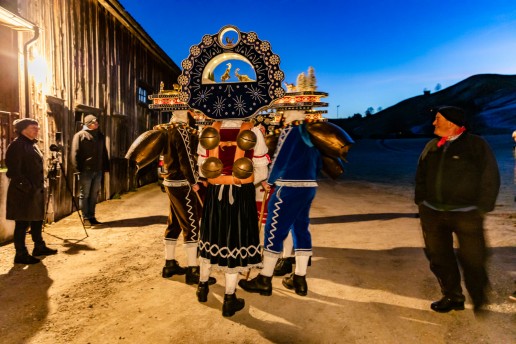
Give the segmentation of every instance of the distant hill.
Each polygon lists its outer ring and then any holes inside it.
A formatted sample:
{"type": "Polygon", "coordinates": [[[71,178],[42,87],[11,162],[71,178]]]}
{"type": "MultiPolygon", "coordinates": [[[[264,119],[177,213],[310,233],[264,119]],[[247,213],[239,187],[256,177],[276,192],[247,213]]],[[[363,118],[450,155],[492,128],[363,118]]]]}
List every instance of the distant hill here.
{"type": "Polygon", "coordinates": [[[432,136],[433,132],[432,122],[434,118],[430,113],[430,108],[442,105],[450,105],[459,106],[465,109],[467,114],[467,129],[471,132],[482,135],[493,134],[502,134],[509,133],[516,129],[516,75],[481,74],[470,77],[454,85],[436,92],[417,96],[400,102],[375,114],[360,118],[335,119],[329,120],[345,129],[354,139],[366,138],[409,137],[432,136]]]}

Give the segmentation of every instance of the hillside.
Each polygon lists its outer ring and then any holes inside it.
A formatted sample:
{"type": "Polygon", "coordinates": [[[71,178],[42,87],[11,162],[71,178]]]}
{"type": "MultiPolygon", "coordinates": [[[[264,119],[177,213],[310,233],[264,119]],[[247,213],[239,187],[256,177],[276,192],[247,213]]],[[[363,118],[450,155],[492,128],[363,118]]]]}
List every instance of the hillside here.
{"type": "Polygon", "coordinates": [[[430,113],[430,108],[442,105],[453,105],[463,107],[467,112],[467,127],[469,131],[482,135],[491,134],[502,134],[509,133],[516,129],[516,75],[480,74],[470,77],[454,85],[431,94],[420,95],[400,102],[375,114],[361,118],[335,119],[330,121],[345,129],[351,136],[357,139],[362,138],[406,137],[431,136],[433,132],[433,117],[430,113]]]}

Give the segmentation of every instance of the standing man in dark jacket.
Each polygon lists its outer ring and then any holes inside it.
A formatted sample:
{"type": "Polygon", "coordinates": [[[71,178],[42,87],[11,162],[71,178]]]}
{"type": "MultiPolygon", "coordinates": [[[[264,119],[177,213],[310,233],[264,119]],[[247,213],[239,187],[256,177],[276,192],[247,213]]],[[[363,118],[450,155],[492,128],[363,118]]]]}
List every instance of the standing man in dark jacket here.
{"type": "Polygon", "coordinates": [[[435,128],[434,133],[441,138],[434,139],[427,144],[419,160],[416,176],[415,202],[418,206],[425,244],[425,253],[430,263],[430,268],[439,281],[443,298],[431,304],[431,309],[437,312],[448,312],[452,310],[463,310],[465,298],[461,288],[461,276],[454,252],[453,233],[455,233],[459,244],[458,255],[464,276],[465,284],[473,303],[475,312],[479,312],[486,301],[485,289],[489,283],[485,267],[486,253],[483,224],[485,214],[494,209],[500,186],[500,176],[496,160],[491,149],[485,140],[475,135],[465,133],[465,115],[462,109],[450,106],[444,106],[437,109],[433,124],[435,128]]]}
{"type": "Polygon", "coordinates": [[[105,142],[105,136],[100,132],[97,118],[94,115],[90,114],[84,117],[82,130],[76,133],[73,138],[71,152],[71,160],[74,167],[79,173],[79,183],[80,187],[79,204],[84,220],[85,227],[101,224],[95,217],[95,211],[99,190],[100,192],[102,178],[104,172],[109,172],[109,159],[105,142]]]}
{"type": "Polygon", "coordinates": [[[13,124],[18,136],[8,147],[6,153],[7,176],[10,180],[7,196],[6,213],[6,218],[15,221],[14,242],[16,252],[14,263],[21,264],[34,264],[41,261],[33,256],[51,255],[56,254],[57,250],[48,248],[42,238],[42,229],[44,217],[44,179],[43,156],[37,145],[37,138],[39,131],[39,125],[36,120],[28,118],[14,120],[13,124]],[[29,254],[25,244],[26,231],[29,226],[31,230],[31,235],[35,245],[32,254],[29,254]]]}

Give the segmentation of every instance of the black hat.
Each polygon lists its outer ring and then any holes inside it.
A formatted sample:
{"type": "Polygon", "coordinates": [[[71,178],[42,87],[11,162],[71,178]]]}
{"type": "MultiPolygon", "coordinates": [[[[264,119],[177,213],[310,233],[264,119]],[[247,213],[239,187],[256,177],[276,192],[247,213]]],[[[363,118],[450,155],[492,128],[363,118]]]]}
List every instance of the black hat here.
{"type": "Polygon", "coordinates": [[[84,125],[88,126],[89,125],[97,121],[97,119],[94,115],[90,114],[84,117],[84,125]]]}
{"type": "Polygon", "coordinates": [[[16,119],[13,123],[14,128],[17,133],[21,133],[24,129],[30,125],[39,125],[39,124],[35,119],[27,118],[24,118],[20,119],[16,119]]]}
{"type": "Polygon", "coordinates": [[[437,108],[433,111],[436,113],[440,113],[444,118],[460,127],[464,126],[466,122],[466,119],[464,110],[458,107],[452,106],[442,106],[437,108]]]}

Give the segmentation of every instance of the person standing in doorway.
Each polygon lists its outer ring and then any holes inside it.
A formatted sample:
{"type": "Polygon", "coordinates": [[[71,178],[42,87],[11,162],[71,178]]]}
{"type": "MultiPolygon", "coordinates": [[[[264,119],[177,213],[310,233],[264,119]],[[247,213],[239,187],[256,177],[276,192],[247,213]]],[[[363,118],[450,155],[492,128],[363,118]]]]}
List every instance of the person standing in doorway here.
{"type": "Polygon", "coordinates": [[[18,136],[8,147],[6,153],[7,176],[10,180],[7,196],[6,209],[6,218],[15,221],[14,242],[16,253],[14,260],[14,264],[35,264],[41,261],[34,256],[52,255],[56,254],[57,250],[48,248],[42,238],[42,228],[45,215],[44,204],[44,178],[43,155],[37,145],[37,138],[39,131],[39,124],[36,120],[28,118],[14,120],[13,125],[18,136]],[[32,255],[29,254],[25,243],[26,232],[29,227],[34,245],[32,255]]]}
{"type": "Polygon", "coordinates": [[[425,253],[429,261],[431,270],[437,278],[441,288],[442,298],[430,305],[432,310],[443,313],[453,310],[463,310],[465,299],[461,286],[461,276],[454,249],[453,233],[458,240],[458,256],[463,272],[466,287],[473,303],[476,315],[487,302],[486,293],[488,278],[485,266],[487,256],[483,225],[485,214],[494,209],[500,186],[500,178],[498,166],[492,150],[484,139],[466,132],[465,123],[465,113],[460,107],[444,106],[435,110],[434,134],[438,136],[427,144],[419,159],[416,175],[415,202],[418,206],[425,245],[425,253]]]}
{"type": "Polygon", "coordinates": [[[73,166],[79,173],[79,185],[80,189],[79,204],[83,217],[85,227],[102,224],[96,218],[95,210],[99,191],[100,191],[102,178],[104,172],[109,172],[109,159],[105,142],[105,138],[104,134],[100,132],[97,118],[94,115],[90,114],[84,117],[82,130],[76,133],[73,138],[71,152],[71,161],[73,166]]]}

